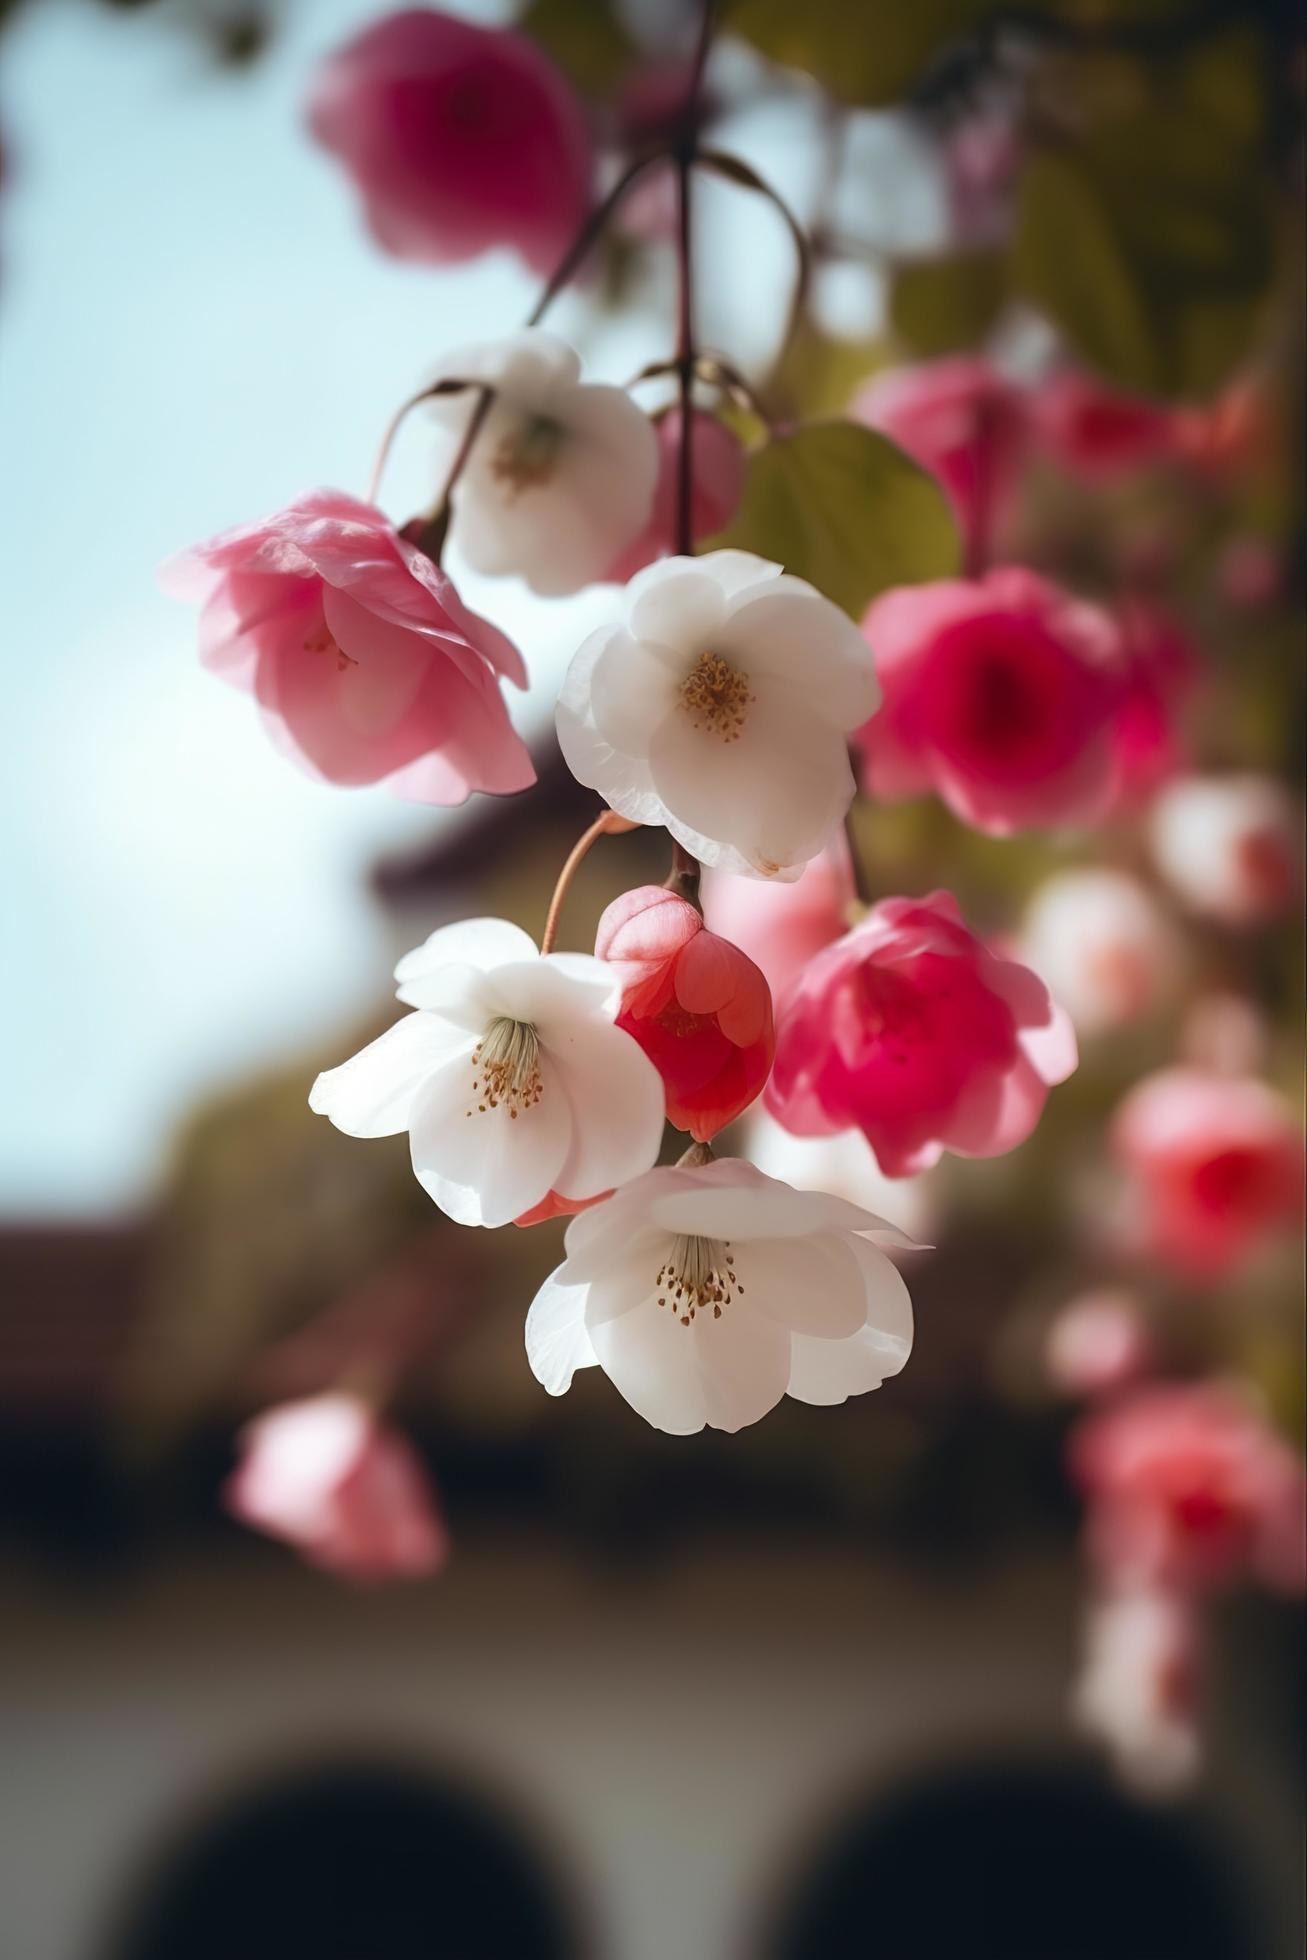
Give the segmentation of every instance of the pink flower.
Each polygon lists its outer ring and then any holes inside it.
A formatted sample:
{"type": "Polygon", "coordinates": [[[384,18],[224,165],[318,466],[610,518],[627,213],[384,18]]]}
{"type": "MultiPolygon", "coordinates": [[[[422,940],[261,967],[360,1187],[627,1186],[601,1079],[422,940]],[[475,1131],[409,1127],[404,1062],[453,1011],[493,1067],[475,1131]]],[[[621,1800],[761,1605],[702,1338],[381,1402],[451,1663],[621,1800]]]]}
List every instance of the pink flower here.
{"type": "Polygon", "coordinates": [[[1141,1250],[1190,1278],[1219,1277],[1239,1268],[1275,1237],[1293,1228],[1303,1215],[1303,1136],[1288,1103],[1261,1080],[1174,1067],[1148,1076],[1127,1095],[1112,1124],[1111,1146],[1129,1189],[1128,1232],[1141,1250]]]}
{"type": "Polygon", "coordinates": [[[535,779],[528,752],[511,726],[498,685],[498,676],[526,685],[520,653],[500,631],[465,607],[446,573],[396,533],[378,510],[336,491],[319,489],[264,520],[228,531],[163,566],[160,583],[176,597],[201,601],[200,658],[211,671],[255,696],[275,741],[312,772],[335,783],[354,785],[388,779],[397,793],[420,802],[460,804],[473,789],[504,793],[528,787],[535,779]]]}
{"type": "Polygon", "coordinates": [[[729,941],[706,929],[698,912],[689,902],[662,888],[648,885],[625,893],[605,910],[597,930],[595,954],[623,969],[623,997],[616,1024],[632,1036],[658,1068],[666,1088],[668,1120],[700,1141],[707,1141],[755,1100],[766,1082],[774,1050],[772,1003],[767,982],[757,965],[729,941]]]}
{"type": "Polygon", "coordinates": [[[407,1440],[381,1423],[366,1403],[348,1393],[335,1391],[278,1406],[259,1415],[240,1435],[240,1460],[223,1493],[227,1507],[242,1522],[294,1546],[312,1564],[363,1581],[426,1575],[440,1568],[448,1554],[448,1539],[421,1461],[407,1440]]]}
{"type": "Polygon", "coordinates": [[[1049,1377],[1055,1388],[1068,1395],[1094,1397],[1117,1390],[1146,1373],[1152,1364],[1152,1343],[1133,1296],[1121,1289],[1103,1288],[1082,1294],[1065,1305],[1056,1316],[1048,1332],[1044,1357],[1049,1377]]]}
{"type": "Polygon", "coordinates": [[[1011,496],[1026,447],[1028,420],[1024,393],[981,358],[959,356],[879,375],[853,400],[851,413],[894,441],[945,486],[970,547],[969,562],[983,564],[991,534],[1011,496]]]}
{"type": "Polygon", "coordinates": [[[1071,474],[1090,480],[1112,478],[1173,457],[1177,449],[1177,418],[1172,410],[1113,388],[1080,371],[1061,370],[1046,381],[1035,397],[1034,408],[1038,432],[1063,467],[1071,474]]]}
{"type": "Polygon", "coordinates": [[[1113,1583],[1206,1587],[1251,1575],[1276,1591],[1299,1592],[1307,1581],[1304,1540],[1304,1471],[1296,1454],[1270,1430],[1255,1409],[1232,1387],[1217,1381],[1144,1387],[1085,1419],[1071,1434],[1069,1462],[1088,1505],[1089,1550],[1113,1583]]]}
{"type": "Polygon", "coordinates": [[[538,272],[550,273],[587,214],[594,166],[583,106],[560,71],[528,37],[424,9],[409,9],[376,23],[331,56],[318,75],[308,109],[313,136],[342,160],[364,198],[367,221],[379,245],[396,256],[436,263],[460,262],[497,246],[515,247],[538,272]]]}
{"type": "Polygon", "coordinates": [[[1173,619],[1156,607],[1136,601],[1125,604],[1120,614],[1124,666],[1120,693],[1112,723],[1112,746],[1115,753],[1118,802],[1126,806],[1141,803],[1184,765],[1185,751],[1177,725],[1177,711],[1192,688],[1201,664],[1196,650],[1173,619]]]}
{"type": "Polygon", "coordinates": [[[1158,796],[1151,813],[1150,840],[1156,865],[1175,891],[1193,911],[1233,927],[1250,927],[1270,921],[1290,909],[1300,897],[1302,886],[1302,810],[1284,786],[1272,778],[1245,774],[1180,779],[1158,796]]]}
{"type": "Polygon", "coordinates": [[[765,881],[716,870],[706,870],[701,884],[706,923],[745,952],[763,972],[777,1003],[811,958],[843,934],[848,924],[848,908],[855,895],[847,847],[838,832],[819,855],[808,862],[798,879],[791,882],[765,881]]]}
{"type": "Polygon", "coordinates": [[[1111,1589],[1092,1603],[1086,1621],[1083,1665],[1075,1687],[1074,1708],[1082,1728],[1106,1745],[1122,1778],[1145,1794],[1175,1793],[1192,1779],[1200,1764],[1199,1703],[1202,1680],[1202,1638],[1199,1612],[1189,1596],[1165,1588],[1131,1587],[1123,1590],[1111,1589]]]}
{"type": "Polygon", "coordinates": [[[884,693],[881,708],[854,738],[864,755],[866,787],[871,795],[890,801],[934,790],[962,821],[993,835],[1090,822],[1104,811],[1117,786],[1114,721],[1122,699],[1124,658],[1121,632],[1108,615],[1026,570],[997,570],[976,581],[946,581],[891,590],[872,603],[863,623],[884,693]]]}
{"type": "MultiPolygon", "coordinates": [[[[745,473],[744,451],[736,435],[712,414],[694,410],[692,449],[693,495],[691,501],[693,539],[696,544],[725,528],[734,514],[743,492],[745,473]]],[[[624,584],[648,563],[677,551],[677,515],[679,504],[680,410],[673,407],[655,425],[659,456],[658,474],[650,520],[638,536],[618,557],[604,576],[610,581],[624,584]]]]}
{"type": "Polygon", "coordinates": [[[1148,887],[1124,871],[1090,865],[1057,872],[1036,890],[1028,907],[1017,948],[1023,960],[1038,972],[1082,1034],[1098,1034],[1149,1014],[1174,1001],[1184,969],[1184,949],[1175,928],[1148,887]]]}
{"type": "Polygon", "coordinates": [[[799,1135],[823,1135],[856,1126],[864,1132],[885,1174],[907,1177],[932,1166],[946,1148],[964,1156],[992,1157],[1012,1149],[1033,1132],[1051,1086],[1069,1076],[1077,1062],[1072,1026],[1032,971],[995,956],[967,929],[952,895],[938,891],[923,900],[896,898],[880,902],[857,927],[813,959],[783,1004],[766,1106],[786,1128],[799,1135]]]}

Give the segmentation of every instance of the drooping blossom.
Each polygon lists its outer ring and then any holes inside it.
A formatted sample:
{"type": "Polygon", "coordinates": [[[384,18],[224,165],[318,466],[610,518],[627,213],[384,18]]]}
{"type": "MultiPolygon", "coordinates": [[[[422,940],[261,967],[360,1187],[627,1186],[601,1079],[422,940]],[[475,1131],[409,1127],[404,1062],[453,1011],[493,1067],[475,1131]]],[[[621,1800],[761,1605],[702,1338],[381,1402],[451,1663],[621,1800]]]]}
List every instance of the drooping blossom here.
{"type": "Polygon", "coordinates": [[[805,1402],[830,1405],[877,1387],[906,1363],[912,1342],[911,1306],[904,1281],[876,1241],[904,1245],[903,1235],[872,1214],[829,1195],[795,1191],[740,1160],[722,1159],[701,1166],[658,1168],[619,1188],[612,1198],[575,1218],[566,1232],[564,1262],[541,1287],[527,1316],[526,1343],[531,1369],[551,1395],[565,1393],[577,1368],[600,1365],[629,1404],[655,1427],[673,1434],[692,1434],[707,1426],[733,1432],[762,1418],[786,1393],[805,1402]]]}
{"type": "Polygon", "coordinates": [[[1123,1287],[1101,1287],[1081,1294],[1064,1305],[1051,1322],[1045,1345],[1045,1363],[1050,1381],[1062,1394],[1092,1398],[1115,1392],[1140,1378],[1153,1364],[1153,1343],[1135,1297],[1123,1287]]]}
{"type": "Polygon", "coordinates": [[[514,247],[541,275],[551,273],[588,211],[594,159],[584,107],[559,69],[529,37],[509,30],[483,27],[442,12],[415,7],[385,17],[338,50],[318,72],[308,109],[311,132],[348,169],[364,201],[367,222],[379,245],[399,257],[440,264],[462,261],[498,246],[514,247]]]}
{"type": "Polygon", "coordinates": [[[1270,778],[1243,773],[1224,777],[1191,777],[1174,783],[1159,796],[1151,811],[1150,843],[1157,867],[1184,903],[1197,913],[1238,928],[1257,925],[1282,915],[1299,899],[1302,887],[1302,813],[1285,787],[1270,778]]]}
{"type": "Polygon", "coordinates": [[[971,551],[970,562],[983,565],[995,527],[1002,519],[1014,490],[1026,447],[1028,422],[1025,393],[983,358],[958,356],[880,374],[854,399],[852,414],[889,437],[939,480],[948,493],[971,551]]]}
{"type": "MultiPolygon", "coordinates": [[[[579,356],[566,343],[540,328],[526,328],[499,342],[451,353],[441,365],[448,379],[487,384],[494,396],[451,495],[451,538],[473,569],[487,575],[518,575],[538,594],[560,597],[607,577],[616,556],[633,542],[650,520],[660,455],[652,424],[623,389],[581,381],[579,356]]],[[[440,426],[438,465],[442,474],[450,469],[480,404],[477,390],[435,398],[431,408],[440,426]]]]}
{"type": "Polygon", "coordinates": [[[1187,1596],[1164,1588],[1134,1587],[1106,1592],[1092,1601],[1085,1622],[1083,1659],[1072,1702],[1081,1729],[1105,1746],[1121,1778],[1144,1795],[1173,1795],[1192,1781],[1200,1764],[1199,1701],[1201,1686],[1201,1630],[1197,1609],[1187,1596]]]}
{"type": "Polygon", "coordinates": [[[1294,1228],[1303,1215],[1303,1136],[1291,1106],[1261,1080],[1178,1066],[1151,1074],[1133,1088],[1118,1109],[1111,1128],[1111,1147],[1125,1182],[1123,1232],[1133,1248],[1190,1278],[1219,1278],[1233,1272],[1294,1228]]]}
{"type": "Polygon", "coordinates": [[[846,931],[855,894],[847,844],[841,831],[835,831],[823,850],[805,865],[798,879],[764,881],[714,869],[704,873],[701,890],[707,924],[745,951],[764,973],[777,1002],[810,959],[846,931]]]}
{"type": "Polygon", "coordinates": [[[1077,1064],[1072,1024],[1031,970],[993,954],[967,929],[952,894],[937,892],[924,899],[891,898],[875,906],[861,923],[813,959],[779,1009],[775,1062],[765,1105],[787,1129],[805,1137],[861,1128],[887,1176],[912,1176],[937,1162],[945,1148],[963,1156],[988,1157],[1008,1152],[1031,1135],[1051,1087],[1066,1078],[1077,1064]]]}
{"type": "Polygon", "coordinates": [[[742,1129],[740,1152],[766,1174],[802,1190],[827,1192],[886,1218],[919,1245],[933,1232],[939,1209],[938,1187],[929,1173],[907,1178],[889,1178],[881,1169],[865,1137],[855,1129],[818,1137],[798,1136],[783,1127],[760,1103],[747,1114],[742,1129]]]}
{"type": "Polygon", "coordinates": [[[503,920],[482,918],[441,927],[396,966],[397,997],[414,1010],[348,1061],[316,1078],[309,1106],[353,1137],[378,1137],[408,1131],[414,1174],[442,1211],[464,1225],[498,1226],[531,1212],[554,1194],[573,1201],[593,1197],[650,1167],[657,1155],[663,1131],[663,1090],[660,1076],[634,1040],[614,1024],[621,982],[602,961],[571,953],[541,955],[527,933],[503,920]]]}
{"type": "Polygon", "coordinates": [[[1206,1588],[1251,1578],[1277,1591],[1299,1593],[1307,1582],[1307,1519],[1303,1510],[1307,1483],[1299,1455],[1272,1431],[1254,1404],[1230,1383],[1210,1381],[1145,1386],[1088,1415],[1071,1435],[1068,1461],[1086,1501],[1089,1555],[1110,1584],[1206,1588]]]}
{"type": "Polygon", "coordinates": [[[1036,890],[1023,922],[1018,942],[1021,958],[1039,974],[1082,1034],[1097,1034],[1149,1015],[1174,999],[1184,966],[1179,935],[1149,888],[1126,872],[1091,866],[1057,873],[1036,890]]]}
{"type": "Polygon", "coordinates": [[[1117,808],[1139,807],[1186,764],[1186,749],[1181,725],[1184,706],[1199,675],[1201,664],[1196,649],[1177,623],[1157,606],[1135,600],[1122,605],[1117,615],[1121,636],[1121,684],[1111,723],[1111,741],[1115,762],[1117,808]]]}
{"type": "Polygon", "coordinates": [[[607,907],[597,929],[595,955],[619,970],[623,994],[616,1024],[632,1036],[656,1066],[665,1086],[667,1115],[672,1124],[705,1143],[759,1096],[770,1070],[774,1046],[772,1003],[767,981],[755,963],[726,939],[706,929],[700,914],[690,902],[658,886],[644,886],[624,894],[607,907]]]}
{"type": "Polygon", "coordinates": [[[623,593],[621,617],[586,639],[568,669],[557,712],[558,738],[572,775],[598,791],[619,814],[641,823],[662,824],[702,862],[762,877],[793,878],[818,853],[852,801],[854,785],[846,754],[847,735],[871,712],[879,695],[866,645],[848,617],[804,581],[749,553],[727,550],[661,560],[635,576],[623,593]]]}
{"type": "Polygon", "coordinates": [[[1105,481],[1173,458],[1178,451],[1178,423],[1174,410],[1113,387],[1080,370],[1062,369],[1051,375],[1033,395],[1033,410],[1036,428],[1044,444],[1068,473],[1089,481],[1105,481]]]}
{"type": "MultiPolygon", "coordinates": [[[[732,430],[714,416],[698,408],[693,413],[691,454],[693,485],[691,503],[692,533],[695,543],[724,529],[737,509],[744,488],[745,460],[742,445],[732,430]]],[[[675,406],[657,421],[658,473],[649,523],[608,568],[605,578],[623,584],[645,566],[677,551],[681,414],[675,406]]]]}
{"type": "Polygon", "coordinates": [[[1104,812],[1117,787],[1113,719],[1120,703],[1124,666],[1120,630],[1106,613],[1022,569],[1003,569],[976,581],[949,581],[892,590],[873,602],[863,622],[885,698],[879,712],[857,734],[872,797],[894,800],[934,791],[961,820],[992,835],[1089,823],[1104,812]]]}
{"type": "Polygon", "coordinates": [[[227,1508],[244,1523],[294,1546],[308,1562],[361,1581],[423,1576],[438,1570],[448,1555],[448,1537],[420,1458],[407,1439],[381,1421],[364,1400],[340,1390],[269,1408],[246,1427],[239,1440],[239,1462],[223,1492],[227,1508]]]}
{"type": "Polygon", "coordinates": [[[201,604],[200,659],[216,675],[254,695],[274,740],[312,773],[341,785],[387,781],[400,795],[430,803],[459,804],[475,789],[504,793],[523,789],[536,780],[528,752],[511,726],[498,684],[501,677],[526,686],[522,657],[507,637],[464,605],[448,575],[395,531],[379,511],[338,491],[312,491],[266,520],[232,529],[168,562],[159,573],[165,591],[201,604]]]}

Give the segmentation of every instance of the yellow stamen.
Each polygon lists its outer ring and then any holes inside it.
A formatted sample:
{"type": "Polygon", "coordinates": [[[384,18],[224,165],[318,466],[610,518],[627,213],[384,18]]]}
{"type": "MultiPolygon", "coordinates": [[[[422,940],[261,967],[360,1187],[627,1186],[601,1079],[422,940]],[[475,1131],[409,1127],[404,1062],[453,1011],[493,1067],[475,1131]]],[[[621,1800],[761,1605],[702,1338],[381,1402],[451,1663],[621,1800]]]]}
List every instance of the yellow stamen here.
{"type": "Polygon", "coordinates": [[[746,720],[747,710],[756,698],[750,691],[748,675],[736,669],[720,654],[702,652],[681,685],[680,699],[693,727],[716,735],[727,744],[738,740],[746,720]]]}
{"type": "Polygon", "coordinates": [[[678,1235],[673,1242],[671,1253],[657,1273],[656,1285],[663,1289],[656,1300],[660,1307],[667,1306],[682,1325],[688,1327],[695,1319],[699,1310],[711,1307],[713,1320],[720,1319],[724,1308],[733,1297],[743,1297],[744,1289],[735,1272],[730,1242],[721,1242],[696,1235],[678,1235]]]}
{"type": "Polygon", "coordinates": [[[473,1052],[472,1104],[464,1113],[469,1116],[506,1106],[511,1120],[539,1104],[543,1089],[539,1060],[540,1045],[537,1030],[532,1024],[501,1016],[492,1020],[473,1052]]]}

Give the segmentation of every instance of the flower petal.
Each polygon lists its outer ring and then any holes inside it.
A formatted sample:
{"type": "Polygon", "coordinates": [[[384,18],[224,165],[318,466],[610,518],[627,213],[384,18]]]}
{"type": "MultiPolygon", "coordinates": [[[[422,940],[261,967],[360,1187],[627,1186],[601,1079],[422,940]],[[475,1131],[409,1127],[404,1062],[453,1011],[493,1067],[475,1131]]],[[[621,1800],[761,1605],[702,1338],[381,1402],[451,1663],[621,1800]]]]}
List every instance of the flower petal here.
{"type": "Polygon", "coordinates": [[[586,1197],[624,1183],[649,1169],[656,1161],[663,1136],[665,1100],[662,1078],[636,1041],[623,1030],[605,1021],[575,1021],[562,1037],[549,1036],[547,1052],[555,1064],[573,1113],[572,1142],[558,1179],[558,1188],[571,1197],[586,1197]]]}
{"type": "Polygon", "coordinates": [[[868,1313],[865,1278],[851,1239],[830,1232],[802,1237],[752,1240],[736,1253],[736,1273],[745,1292],[738,1306],[733,1301],[727,1311],[763,1312],[793,1332],[828,1340],[850,1337],[864,1325],[868,1313]]]}
{"type": "Polygon", "coordinates": [[[653,643],[691,656],[709,644],[725,619],[726,605],[722,584],[692,558],[676,557],[657,561],[636,576],[627,587],[626,619],[629,634],[638,643],[653,643]]]}
{"type": "Polygon", "coordinates": [[[585,1321],[587,1286],[583,1283],[569,1284],[565,1277],[567,1270],[565,1262],[544,1281],[528,1311],[525,1330],[526,1352],[533,1372],[549,1394],[559,1396],[570,1387],[575,1369],[599,1365],[585,1321]]]}
{"type": "Polygon", "coordinates": [[[912,1311],[906,1285],[892,1262],[863,1239],[855,1242],[855,1255],[863,1268],[868,1312],[864,1326],[846,1340],[820,1340],[797,1334],[791,1343],[791,1368],[787,1393],[798,1400],[827,1407],[876,1388],[905,1365],[912,1346],[912,1311]]]}
{"type": "Polygon", "coordinates": [[[543,1052],[540,1057],[542,1092],[538,1103],[514,1115],[507,1102],[481,1109],[473,1092],[474,1068],[470,1050],[432,1077],[414,1106],[409,1123],[414,1174],[439,1207],[459,1223],[491,1227],[506,1224],[541,1201],[554,1184],[571,1142],[573,1114],[555,1067],[543,1052]]]}
{"type": "Polygon", "coordinates": [[[377,1137],[395,1134],[408,1127],[415,1103],[434,1073],[461,1056],[470,1056],[473,1043],[468,1031],[434,1014],[410,1013],[342,1065],[319,1074],[309,1094],[309,1106],[317,1113],[324,1114],[344,1133],[358,1137],[377,1137]]]}
{"type": "Polygon", "coordinates": [[[480,917],[455,922],[434,930],[422,945],[402,957],[395,968],[395,979],[406,984],[418,980],[448,964],[468,966],[487,971],[510,962],[519,962],[540,957],[535,943],[523,929],[503,919],[480,917]]]}

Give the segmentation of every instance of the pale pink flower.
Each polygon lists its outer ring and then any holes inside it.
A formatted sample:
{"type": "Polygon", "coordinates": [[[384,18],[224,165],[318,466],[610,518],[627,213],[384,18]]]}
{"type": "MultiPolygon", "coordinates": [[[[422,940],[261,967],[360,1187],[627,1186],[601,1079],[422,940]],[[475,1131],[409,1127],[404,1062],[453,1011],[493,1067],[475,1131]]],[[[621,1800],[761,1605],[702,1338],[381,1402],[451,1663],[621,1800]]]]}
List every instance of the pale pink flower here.
{"type": "Polygon", "coordinates": [[[616,1024],[633,1037],[657,1068],[665,1086],[668,1120],[700,1141],[708,1141],[755,1100],[766,1082],[774,1050],[772,1000],[766,979],[754,962],[726,939],[706,929],[699,911],[684,899],[661,887],[647,886],[627,892],[607,907],[599,922],[594,952],[620,972],[623,990],[616,1024]]]}
{"type": "Polygon", "coordinates": [[[935,1164],[945,1148],[963,1156],[991,1157],[1013,1149],[1033,1132],[1051,1086],[1067,1077],[1077,1064],[1073,1027],[1034,973],[989,951],[966,927],[952,895],[938,891],[924,900],[895,898],[879,903],[858,926],[813,959],[780,1008],[775,1066],[766,1095],[767,1109],[798,1135],[824,1135],[857,1126],[867,1136],[883,1172],[908,1177],[935,1164]]]}
{"type": "MultiPolygon", "coordinates": [[[[693,543],[697,544],[725,528],[738,507],[746,479],[744,450],[734,432],[713,415],[698,409],[694,410],[691,455],[693,490],[691,502],[693,543]]],[[[679,408],[672,408],[655,425],[658,448],[658,473],[649,522],[639,536],[620,553],[605,575],[611,582],[624,583],[655,559],[673,554],[677,549],[681,418],[679,408]]]]}
{"type": "Polygon", "coordinates": [[[1112,1584],[1207,1588],[1250,1577],[1277,1591],[1299,1593],[1307,1582],[1304,1499],[1307,1486],[1299,1456],[1270,1429],[1254,1405],[1231,1384],[1211,1381],[1145,1386],[1087,1416],[1073,1432],[1069,1444],[1070,1470],[1085,1496],[1090,1556],[1112,1584]]]}
{"type": "Polygon", "coordinates": [[[865,758],[866,787],[873,797],[892,800],[935,791],[962,821],[993,835],[1089,823],[1104,812],[1118,786],[1112,721],[1121,701],[1125,659],[1120,628],[1103,610],[1069,595],[1031,572],[1013,567],[974,581],[953,580],[891,590],[872,603],[863,623],[883,692],[882,708],[854,737],[865,758]]]}
{"type": "Polygon", "coordinates": [[[483,27],[446,13],[414,7],[375,23],[331,56],[317,75],[309,107],[309,125],[316,139],[340,158],[363,197],[368,224],[379,245],[399,257],[437,263],[460,262],[497,246],[514,247],[541,274],[550,273],[588,212],[593,174],[592,146],[583,105],[560,70],[529,37],[508,30],[483,27]]]}
{"type": "Polygon", "coordinates": [[[360,1580],[423,1576],[438,1570],[448,1555],[448,1537],[420,1458],[405,1437],[384,1424],[366,1402],[341,1390],[265,1410],[241,1432],[239,1462],[223,1493],[227,1508],[244,1523],[292,1545],[312,1564],[360,1580]]]}
{"type": "Polygon", "coordinates": [[[1302,1216],[1304,1159],[1302,1132],[1289,1103],[1263,1081],[1179,1067],[1150,1074],[1126,1096],[1113,1121],[1110,1146],[1127,1182],[1125,1232],[1138,1249],[1191,1278],[1220,1277],[1235,1270],[1296,1225],[1302,1216]]]}
{"type": "Polygon", "coordinates": [[[499,687],[499,677],[527,684],[521,656],[505,635],[464,605],[448,575],[397,533],[379,511],[340,492],[319,489],[264,520],[228,531],[165,564],[160,575],[165,591],[202,604],[199,653],[209,670],[255,697],[274,740],[313,774],[342,785],[387,781],[397,793],[417,801],[454,805],[476,790],[506,793],[527,787],[536,779],[527,749],[511,726],[499,687]]]}
{"type": "Polygon", "coordinates": [[[1049,1326],[1045,1347],[1045,1363],[1050,1381],[1061,1393],[1093,1398],[1115,1391],[1145,1374],[1151,1366],[1154,1347],[1134,1296],[1124,1289],[1104,1287],[1081,1294],[1062,1307],[1049,1326]]]}
{"type": "Polygon", "coordinates": [[[1222,777],[1191,777],[1174,783],[1159,796],[1151,812],[1150,841],[1157,868],[1191,910],[1237,928],[1256,925],[1281,915],[1300,897],[1302,886],[1302,812],[1285,786],[1267,777],[1245,774],[1222,777]]]}
{"type": "Polygon", "coordinates": [[[1173,410],[1118,389],[1080,371],[1067,369],[1055,372],[1034,396],[1034,416],[1040,437],[1067,472],[1087,480],[1107,480],[1171,458],[1177,453],[1179,434],[1177,418],[1173,410]]]}
{"type": "Polygon", "coordinates": [[[892,439],[941,483],[948,493],[965,536],[971,542],[973,563],[984,558],[995,525],[1000,521],[1014,489],[1026,446],[1028,419],[1024,392],[980,357],[956,356],[914,367],[889,371],[877,376],[853,401],[851,414],[892,439]]]}
{"type": "Polygon", "coordinates": [[[1086,1618],[1082,1668],[1075,1687],[1073,1707],[1081,1728],[1106,1746],[1120,1776],[1143,1793],[1156,1796],[1174,1793],[1192,1781],[1200,1762],[1199,1701],[1201,1682],[1201,1627],[1192,1600],[1169,1589],[1133,1588],[1109,1591],[1092,1602],[1086,1618]]]}
{"type": "Polygon", "coordinates": [[[843,934],[849,923],[848,910],[855,896],[848,851],[842,833],[836,832],[822,852],[808,862],[797,880],[764,882],[723,871],[706,870],[702,882],[704,916],[711,928],[742,948],[764,973],[777,1002],[812,957],[843,934]]]}
{"type": "Polygon", "coordinates": [[[1037,971],[1082,1033],[1097,1034],[1151,1014],[1175,998],[1184,966],[1179,934],[1148,887],[1124,871],[1095,866],[1069,869],[1056,874],[1036,890],[1024,919],[1018,943],[1022,959],[1037,971]]]}

